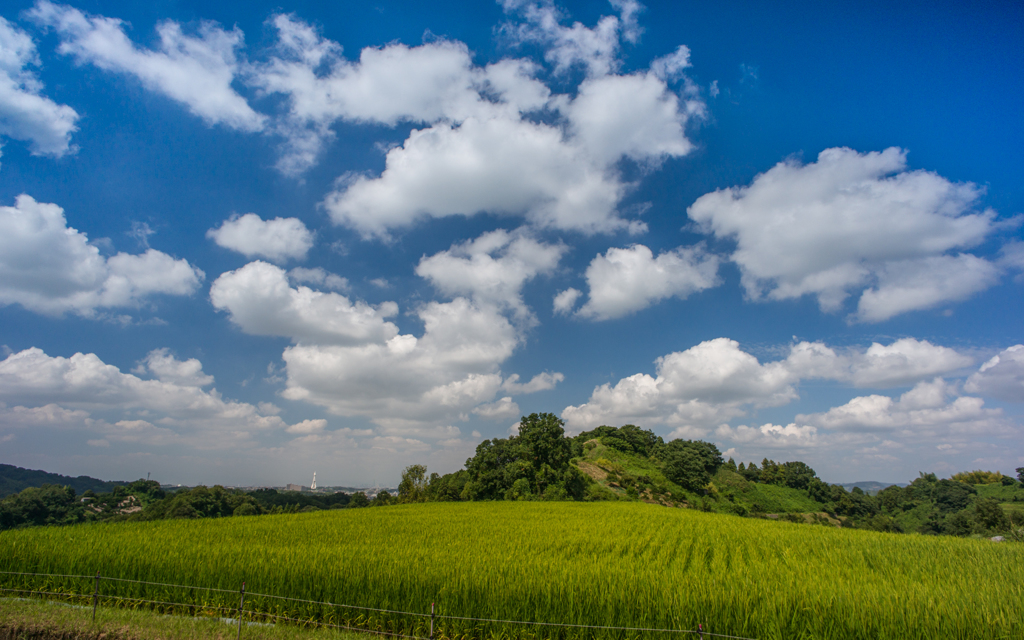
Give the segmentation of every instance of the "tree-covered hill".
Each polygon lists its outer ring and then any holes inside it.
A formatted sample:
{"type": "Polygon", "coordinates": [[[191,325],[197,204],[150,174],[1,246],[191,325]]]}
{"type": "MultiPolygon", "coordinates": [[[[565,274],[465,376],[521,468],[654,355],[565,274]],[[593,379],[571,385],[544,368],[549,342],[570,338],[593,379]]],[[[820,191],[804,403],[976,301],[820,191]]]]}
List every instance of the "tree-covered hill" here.
{"type": "Polygon", "coordinates": [[[12,465],[0,464],[0,498],[18,493],[29,487],[40,487],[45,484],[70,487],[80,494],[88,490],[98,493],[104,493],[111,492],[117,486],[127,484],[126,482],[112,481],[105,481],[87,476],[72,477],[40,470],[27,469],[12,465]]]}

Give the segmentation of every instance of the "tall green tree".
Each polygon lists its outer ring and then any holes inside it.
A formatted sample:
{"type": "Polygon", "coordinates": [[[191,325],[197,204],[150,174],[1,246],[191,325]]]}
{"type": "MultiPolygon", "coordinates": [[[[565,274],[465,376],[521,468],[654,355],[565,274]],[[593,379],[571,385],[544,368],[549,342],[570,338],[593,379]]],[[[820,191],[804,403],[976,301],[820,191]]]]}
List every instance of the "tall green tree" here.
{"type": "Polygon", "coordinates": [[[398,489],[398,500],[403,503],[414,502],[422,502],[427,500],[428,479],[427,478],[427,467],[419,464],[414,464],[409,466],[403,471],[398,489]]]}

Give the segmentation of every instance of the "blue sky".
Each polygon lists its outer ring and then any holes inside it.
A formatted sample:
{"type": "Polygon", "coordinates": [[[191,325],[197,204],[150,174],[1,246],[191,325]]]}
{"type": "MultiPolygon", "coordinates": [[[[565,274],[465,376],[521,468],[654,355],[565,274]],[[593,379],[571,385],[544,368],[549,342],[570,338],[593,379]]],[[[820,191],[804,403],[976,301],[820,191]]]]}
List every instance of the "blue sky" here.
{"type": "Polygon", "coordinates": [[[664,436],[707,439],[738,461],[805,460],[827,481],[908,480],[921,471],[1010,470],[1024,464],[1024,350],[1020,319],[1024,272],[1020,32],[1024,10],[1010,4],[764,3],[540,3],[510,0],[502,3],[215,3],[10,2],[0,15],[0,462],[105,478],[152,477],[175,483],[277,484],[308,481],[316,469],[320,485],[390,484],[412,462],[442,473],[458,469],[482,439],[513,434],[520,414],[559,413],[570,432],[632,422],[664,436]]]}

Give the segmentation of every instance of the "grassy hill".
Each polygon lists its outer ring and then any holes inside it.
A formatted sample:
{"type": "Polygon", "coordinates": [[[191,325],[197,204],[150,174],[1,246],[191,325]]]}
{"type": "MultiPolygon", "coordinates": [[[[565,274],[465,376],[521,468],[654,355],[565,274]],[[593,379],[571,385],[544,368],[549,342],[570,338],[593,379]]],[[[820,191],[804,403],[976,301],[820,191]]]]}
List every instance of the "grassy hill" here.
{"type": "Polygon", "coordinates": [[[227,592],[196,591],[127,582],[101,581],[101,595],[191,603],[203,610],[237,606],[239,586],[245,581],[247,610],[307,620],[317,619],[425,636],[427,619],[376,611],[345,609],[255,595],[263,594],[425,614],[437,603],[439,637],[622,638],[618,632],[592,632],[571,628],[528,628],[444,617],[448,616],[590,625],[695,629],[700,622],[707,631],[751,638],[887,638],[916,639],[1024,637],[1024,545],[947,537],[893,534],[809,526],[628,502],[502,502],[407,504],[381,509],[350,509],[289,515],[86,525],[15,530],[0,533],[0,570],[87,576],[83,579],[0,575],[1,586],[92,594],[93,575],[222,589],[227,592]]]}
{"type": "Polygon", "coordinates": [[[106,493],[112,491],[114,487],[126,484],[125,482],[112,481],[108,482],[87,476],[72,477],[40,470],[33,470],[5,464],[0,464],[0,498],[15,494],[29,487],[39,487],[45,484],[71,487],[79,494],[89,490],[99,493],[106,493]]]}
{"type": "Polygon", "coordinates": [[[667,479],[658,463],[648,458],[614,449],[592,439],[585,449],[583,457],[575,464],[605,490],[610,499],[635,500],[671,506],[687,506],[709,511],[741,515],[758,514],[789,514],[818,513],[823,511],[823,505],[811,499],[806,491],[781,486],[750,482],[737,473],[725,467],[720,468],[712,478],[711,495],[704,496],[689,492],[667,479]]]}

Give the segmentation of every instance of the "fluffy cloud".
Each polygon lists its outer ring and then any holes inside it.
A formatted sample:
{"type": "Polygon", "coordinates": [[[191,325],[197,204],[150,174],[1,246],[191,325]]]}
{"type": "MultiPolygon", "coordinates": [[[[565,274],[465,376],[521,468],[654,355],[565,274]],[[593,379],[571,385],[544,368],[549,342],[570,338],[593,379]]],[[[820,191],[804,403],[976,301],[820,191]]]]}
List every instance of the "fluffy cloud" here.
{"type": "Polygon", "coordinates": [[[838,351],[819,342],[813,343],[803,342],[793,345],[785,364],[795,377],[806,379],[829,379],[849,383],[861,388],[884,388],[910,385],[922,380],[950,373],[974,364],[973,358],[947,347],[932,344],[928,341],[911,338],[902,338],[888,345],[874,343],[864,351],[849,349],[838,351]]]}
{"type": "Polygon", "coordinates": [[[703,113],[703,103],[693,99],[683,104],[675,93],[666,90],[665,80],[652,73],[638,73],[624,76],[606,76],[586,80],[579,86],[578,95],[565,109],[574,138],[593,160],[606,166],[624,156],[642,162],[656,161],[664,157],[679,157],[689,153],[694,146],[685,136],[684,129],[689,118],[703,113]]]}
{"type": "Polygon", "coordinates": [[[213,376],[207,375],[202,371],[202,363],[194,357],[184,361],[177,360],[167,348],[152,350],[133,373],[144,373],[148,372],[154,375],[161,381],[183,387],[201,387],[213,384],[214,380],[213,376]]]}
{"type": "Polygon", "coordinates": [[[720,338],[704,342],[685,351],[668,354],[655,361],[656,376],[639,373],[622,379],[614,385],[605,384],[595,388],[588,402],[582,405],[566,407],[562,414],[570,429],[579,431],[603,424],[635,423],[649,425],[668,425],[691,437],[702,437],[708,429],[760,407],[780,406],[797,398],[796,386],[801,380],[822,379],[875,388],[911,385],[927,378],[955,371],[973,363],[972,359],[951,349],[908,338],[885,345],[875,343],[863,351],[852,349],[838,351],[821,343],[800,342],[791,346],[787,358],[762,364],[752,355],[743,351],[736,341],[720,338]]]}
{"type": "Polygon", "coordinates": [[[1010,402],[1024,402],[1024,345],[1018,344],[1007,348],[984,363],[977,372],[970,376],[965,385],[965,390],[971,393],[977,393],[1010,402]]]}
{"type": "Polygon", "coordinates": [[[747,447],[782,449],[789,450],[816,446],[819,442],[818,431],[815,427],[806,425],[802,426],[792,423],[785,426],[768,423],[758,427],[741,425],[734,428],[727,425],[720,425],[714,432],[715,438],[737,444],[747,445],[747,447]]]}
{"type": "Polygon", "coordinates": [[[487,419],[496,420],[514,419],[520,416],[520,409],[517,403],[514,402],[511,397],[506,396],[495,402],[487,404],[481,405],[473,409],[473,413],[487,419]]]}
{"type": "Polygon", "coordinates": [[[589,28],[577,21],[570,27],[562,26],[562,16],[552,2],[537,3],[518,0],[504,0],[500,2],[508,13],[519,13],[526,21],[518,24],[509,23],[503,26],[503,31],[513,44],[539,43],[545,47],[545,59],[554,66],[555,72],[562,74],[577,65],[583,67],[590,76],[601,76],[612,72],[619,67],[618,53],[621,39],[631,42],[638,40],[640,30],[636,18],[643,6],[632,0],[622,0],[611,3],[620,11],[620,16],[603,16],[594,28],[589,28]]]}
{"type": "Polygon", "coordinates": [[[204,277],[203,272],[184,261],[152,249],[140,255],[120,253],[108,258],[103,257],[95,246],[90,245],[85,234],[68,227],[62,210],[58,205],[37,202],[27,194],[17,197],[15,207],[0,207],[0,304],[19,304],[32,311],[54,315],[71,312],[90,317],[100,308],[136,306],[152,294],[188,295],[195,291],[204,277]]]}
{"type": "Polygon", "coordinates": [[[417,220],[458,215],[469,216],[482,212],[500,215],[523,216],[534,225],[591,233],[630,228],[638,231],[644,228],[634,221],[633,225],[616,215],[615,208],[626,189],[619,179],[600,166],[595,166],[579,149],[568,144],[557,127],[509,117],[471,118],[454,125],[446,121],[411,133],[403,145],[387,152],[385,171],[378,177],[359,176],[346,182],[325,198],[324,206],[336,223],[353,227],[364,235],[386,237],[391,229],[410,225],[417,220]]]}
{"type": "Polygon", "coordinates": [[[406,334],[353,346],[299,345],[286,349],[283,356],[287,366],[288,381],[284,396],[290,399],[307,401],[325,407],[333,413],[346,416],[365,416],[382,426],[392,429],[444,420],[467,413],[476,406],[492,401],[503,381],[497,366],[510,356],[519,342],[519,336],[511,324],[492,307],[480,307],[465,298],[457,298],[449,303],[427,303],[415,313],[425,326],[422,337],[406,334]]]}
{"type": "Polygon", "coordinates": [[[60,105],[41,95],[43,85],[28,67],[39,63],[34,43],[29,35],[0,16],[0,135],[29,142],[32,153],[36,155],[50,155],[59,157],[75,151],[70,142],[70,136],[77,129],[75,124],[79,117],[75,110],[66,105],[60,105]]]}
{"type": "Polygon", "coordinates": [[[500,390],[512,395],[549,389],[564,378],[560,373],[542,373],[523,385],[516,374],[503,379],[500,366],[521,342],[521,335],[495,303],[458,297],[449,302],[430,302],[414,311],[424,328],[422,336],[399,333],[398,327],[384,318],[397,314],[397,306],[388,302],[376,308],[336,293],[325,293],[302,286],[291,288],[282,268],[256,261],[219,277],[211,287],[211,299],[215,307],[229,312],[232,321],[248,334],[285,336],[297,343],[283,352],[288,382],[282,396],[322,406],[335,415],[365,417],[377,424],[384,434],[433,438],[431,428],[454,419],[467,419],[470,413],[500,416],[512,406],[494,398],[500,390]]]}
{"type": "Polygon", "coordinates": [[[895,400],[889,396],[876,395],[856,397],[844,405],[831,409],[825,413],[797,416],[797,422],[837,431],[898,431],[909,436],[933,437],[951,435],[1004,434],[1010,429],[1000,409],[986,409],[982,398],[957,395],[955,387],[938,378],[932,381],[921,382],[895,400]]]}
{"type": "MultiPolygon", "coordinates": [[[[705,252],[702,247],[680,248],[660,254],[655,258],[649,247],[636,244],[626,248],[610,248],[605,255],[596,256],[585,272],[589,288],[589,299],[578,312],[580,316],[598,320],[604,320],[622,317],[643,309],[658,301],[673,296],[684,299],[692,293],[717,285],[718,258],[705,252]]],[[[563,307],[569,302],[569,298],[563,298],[563,307]]]]}
{"type": "Polygon", "coordinates": [[[734,238],[738,245],[731,257],[739,265],[746,294],[754,300],[795,298],[807,294],[816,295],[823,311],[836,312],[851,292],[864,289],[854,320],[876,322],[897,314],[961,300],[993,284],[997,271],[991,263],[967,254],[945,255],[951,251],[977,245],[993,230],[994,212],[973,212],[981,190],[973,184],[955,184],[929,171],[907,171],[905,152],[895,148],[863,154],[847,148],[822,150],[816,162],[804,165],[789,160],[756,177],[749,186],[724,189],[702,196],[687,210],[690,217],[708,231],[722,238],[734,238]]]}
{"type": "Polygon", "coordinates": [[[21,424],[39,427],[73,427],[99,433],[108,441],[139,442],[156,445],[179,443],[199,448],[220,448],[246,442],[253,434],[288,427],[280,417],[264,415],[253,405],[223,399],[216,390],[204,391],[200,387],[212,383],[196,360],[176,361],[165,349],[150,353],[145,362],[147,369],[159,377],[155,380],[147,380],[123,372],[92,354],[77,353],[69,358],[51,357],[38,348],[32,348],[10,355],[0,363],[0,400],[19,404],[6,410],[4,423],[18,423],[11,417],[22,419],[21,424]]]}
{"type": "Polygon", "coordinates": [[[349,283],[347,279],[336,274],[330,273],[321,268],[305,268],[297,267],[289,270],[288,275],[293,282],[315,284],[331,290],[338,291],[346,291],[349,287],[349,283]]]}
{"type": "Polygon", "coordinates": [[[376,308],[361,302],[351,302],[345,295],[317,291],[305,286],[290,287],[286,272],[278,267],[261,261],[257,261],[221,275],[211,286],[210,297],[214,307],[228,312],[232,321],[248,334],[286,336],[298,342],[322,344],[362,344],[368,342],[383,342],[397,335],[398,327],[384,319],[397,313],[397,306],[388,302],[376,308]]]}
{"type": "Polygon", "coordinates": [[[245,131],[259,131],[265,126],[265,117],[252,110],[244,99],[231,87],[241,68],[234,51],[242,45],[243,36],[240,30],[225,31],[214,23],[204,22],[200,24],[197,37],[184,34],[179,23],[168,21],[158,24],[159,46],[157,51],[137,47],[126,35],[122,20],[100,16],[89,16],[74,8],[41,0],[26,14],[39,24],[53,28],[61,38],[60,53],[71,55],[81,64],[90,63],[103,70],[134,76],[148,88],[187,106],[190,111],[210,125],[221,124],[245,131]]]}
{"type": "Polygon", "coordinates": [[[553,310],[556,315],[567,315],[571,313],[582,293],[573,287],[557,293],[553,300],[553,310]]]}
{"type": "Polygon", "coordinates": [[[501,388],[508,392],[516,395],[533,393],[546,390],[553,389],[556,385],[564,380],[564,375],[559,372],[546,372],[535,375],[528,383],[519,383],[519,374],[512,374],[504,381],[501,388]]]}
{"type": "Polygon", "coordinates": [[[206,235],[220,246],[243,254],[248,257],[260,256],[275,262],[282,262],[292,259],[303,260],[313,244],[314,236],[300,219],[294,218],[275,218],[266,222],[253,212],[240,216],[233,216],[227,220],[218,228],[208,230],[206,235]]]}
{"type": "Polygon", "coordinates": [[[428,257],[423,257],[416,268],[416,274],[428,280],[443,293],[451,297],[467,295],[484,304],[491,304],[510,309],[521,319],[532,319],[532,315],[523,302],[521,292],[523,285],[537,275],[550,273],[557,265],[566,248],[562,245],[551,245],[540,242],[523,233],[510,233],[504,230],[496,230],[428,257]]]}
{"type": "Polygon", "coordinates": [[[647,425],[663,424],[675,427],[707,428],[744,414],[748,407],[778,406],[796,398],[793,378],[783,362],[761,364],[755,357],[741,350],[737,341],[720,338],[704,342],[683,352],[672,353],[655,360],[656,376],[640,373],[624,378],[613,386],[607,383],[596,388],[586,404],[566,407],[562,415],[569,429],[577,432],[603,424],[633,423],[647,425]]]}
{"type": "Polygon", "coordinates": [[[337,120],[378,123],[392,126],[401,121],[429,122],[448,117],[466,117],[481,101],[480,90],[487,87],[511,94],[534,105],[546,101],[546,88],[528,78],[529,67],[525,65],[495,67],[494,79],[486,71],[474,70],[466,46],[457,42],[441,41],[413,47],[396,43],[380,48],[365,48],[356,63],[345,60],[337,43],[324,39],[311,27],[288,15],[277,15],[271,21],[279,34],[276,49],[268,61],[251,69],[249,81],[265,94],[279,94],[287,97],[287,111],[276,126],[276,132],[286,140],[278,167],[285,174],[298,175],[315,163],[325,141],[333,137],[330,127],[337,120]]]}
{"type": "Polygon", "coordinates": [[[592,233],[644,229],[642,223],[621,218],[616,209],[627,189],[615,164],[625,157],[648,165],[689,153],[692,147],[684,132],[690,119],[703,112],[703,103],[689,90],[683,99],[666,84],[685,67],[685,56],[660,61],[658,70],[611,76],[619,39],[635,31],[635,4],[622,3],[622,17],[606,17],[596,29],[560,27],[557,16],[544,7],[524,8],[529,28],[515,38],[544,41],[556,70],[586,60],[591,73],[574,94],[552,96],[549,87],[535,77],[542,69],[527,60],[505,59],[486,67],[475,66],[464,44],[445,40],[412,47],[400,44],[364,49],[356,63],[342,58],[339,45],[323,39],[314,29],[287,15],[272,19],[278,33],[278,48],[265,64],[255,66],[250,81],[264,93],[283,95],[288,109],[275,130],[287,140],[279,169],[297,175],[313,164],[335,121],[390,125],[405,122],[427,125],[413,130],[403,144],[388,151],[381,175],[345,175],[323,203],[334,222],[356,229],[365,236],[387,237],[391,231],[425,218],[484,213],[523,217],[534,225],[592,233]],[[547,11],[541,22],[529,22],[547,11]]]}

